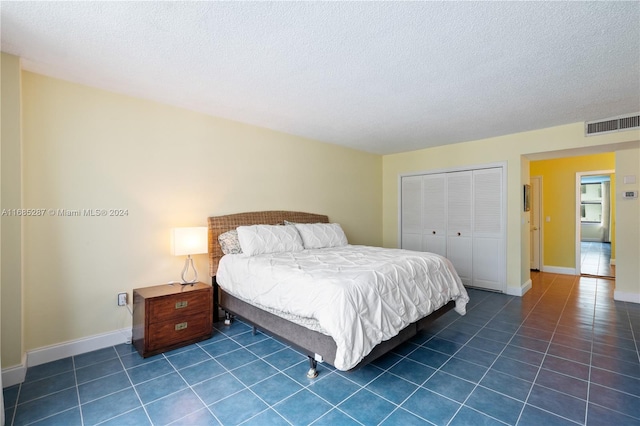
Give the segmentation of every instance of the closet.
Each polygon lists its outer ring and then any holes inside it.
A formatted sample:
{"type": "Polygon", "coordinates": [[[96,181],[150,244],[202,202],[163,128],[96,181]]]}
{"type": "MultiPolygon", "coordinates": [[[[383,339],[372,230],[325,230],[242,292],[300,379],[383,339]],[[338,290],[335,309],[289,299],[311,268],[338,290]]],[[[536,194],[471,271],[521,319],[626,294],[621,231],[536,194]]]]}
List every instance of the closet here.
{"type": "Polygon", "coordinates": [[[451,261],[464,284],[469,286],[504,292],[506,288],[506,244],[503,166],[489,166],[470,169],[421,174],[401,177],[400,206],[400,246],[404,249],[433,252],[446,257],[451,261]]]}

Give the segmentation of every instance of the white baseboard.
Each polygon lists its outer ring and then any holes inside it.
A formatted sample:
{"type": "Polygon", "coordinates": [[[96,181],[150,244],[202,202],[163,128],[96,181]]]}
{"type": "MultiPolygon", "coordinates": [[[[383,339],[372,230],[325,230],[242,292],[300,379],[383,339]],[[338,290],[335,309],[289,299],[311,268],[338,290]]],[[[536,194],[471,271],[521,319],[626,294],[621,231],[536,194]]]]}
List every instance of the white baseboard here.
{"type": "Polygon", "coordinates": [[[577,275],[576,273],[576,269],[574,268],[561,267],[544,265],[542,271],[548,273],[553,273],[567,275],[577,275]]]}
{"type": "Polygon", "coordinates": [[[131,327],[110,332],[40,348],[27,352],[21,365],[2,370],[2,383],[4,387],[15,385],[23,382],[25,378],[27,368],[92,351],[115,345],[126,343],[131,341],[131,327]]]}
{"type": "Polygon", "coordinates": [[[518,296],[522,296],[532,288],[532,283],[531,279],[529,279],[519,287],[507,287],[506,294],[509,295],[518,296]]]}
{"type": "Polygon", "coordinates": [[[27,368],[26,365],[26,355],[25,355],[20,365],[15,366],[4,369],[2,369],[2,385],[4,388],[12,386],[24,382],[26,375],[27,368]]]}
{"type": "Polygon", "coordinates": [[[27,352],[27,366],[30,367],[92,351],[124,343],[131,341],[131,328],[126,328],[107,333],[92,336],[76,340],[53,345],[33,350],[27,352]]]}
{"type": "Polygon", "coordinates": [[[623,292],[616,290],[614,290],[614,300],[627,302],[638,303],[640,304],[640,293],[635,293],[623,292]]]}

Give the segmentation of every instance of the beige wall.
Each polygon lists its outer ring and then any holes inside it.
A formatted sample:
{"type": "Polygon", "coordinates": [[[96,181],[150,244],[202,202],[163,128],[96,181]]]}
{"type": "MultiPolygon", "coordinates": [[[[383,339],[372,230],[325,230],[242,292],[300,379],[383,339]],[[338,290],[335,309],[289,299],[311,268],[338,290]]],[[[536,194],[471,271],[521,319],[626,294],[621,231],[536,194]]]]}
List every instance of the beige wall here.
{"type": "Polygon", "coordinates": [[[616,154],[616,265],[616,287],[613,297],[619,300],[629,300],[640,304],[640,199],[622,199],[622,191],[638,191],[640,187],[640,148],[618,150],[616,154]],[[635,176],[636,180],[635,184],[624,184],[624,176],[635,176]]]}
{"type": "Polygon", "coordinates": [[[2,53],[1,58],[1,99],[0,202],[0,209],[7,209],[1,218],[0,239],[1,243],[0,248],[1,352],[2,368],[11,367],[21,364],[23,352],[22,329],[22,283],[21,256],[22,244],[21,239],[22,221],[20,217],[11,215],[11,209],[21,208],[21,144],[20,113],[20,63],[18,57],[2,53]]]}
{"type": "MultiPolygon", "coordinates": [[[[24,286],[25,350],[29,350],[128,327],[132,324],[127,310],[116,306],[116,293],[137,288],[178,279],[185,258],[175,258],[169,254],[169,229],[178,226],[205,226],[207,216],[247,211],[276,209],[295,210],[327,214],[332,221],[341,222],[351,243],[381,245],[381,156],[357,151],[208,116],[169,106],[107,92],[35,74],[23,72],[24,164],[24,205],[33,208],[58,209],[127,209],[126,217],[62,217],[58,215],[28,218],[24,222],[24,286]]],[[[201,279],[208,281],[206,255],[194,256],[201,279]]]]}
{"type": "MultiPolygon", "coordinates": [[[[640,130],[585,137],[583,122],[567,125],[493,138],[385,156],[383,158],[383,244],[387,247],[396,247],[398,243],[398,179],[401,174],[499,162],[506,162],[508,178],[507,198],[507,284],[509,293],[517,295],[529,279],[529,214],[522,211],[522,198],[523,184],[528,182],[530,158],[538,159],[619,150],[625,148],[630,153],[637,153],[640,145],[640,130]]],[[[623,216],[618,217],[616,241],[620,250],[621,245],[620,238],[625,240],[623,244],[629,248],[628,256],[635,256],[636,262],[640,255],[637,238],[633,239],[634,232],[626,233],[618,232],[627,227],[637,233],[638,219],[619,211],[623,216]]],[[[617,275],[621,269],[629,272],[622,280],[618,274],[617,287],[629,293],[640,294],[637,288],[640,281],[636,265],[632,266],[619,261],[619,251],[616,266],[617,275]]],[[[637,162],[628,165],[628,174],[634,174],[640,179],[640,169],[637,162]]],[[[624,208],[631,210],[636,207],[629,203],[624,208]]]]}

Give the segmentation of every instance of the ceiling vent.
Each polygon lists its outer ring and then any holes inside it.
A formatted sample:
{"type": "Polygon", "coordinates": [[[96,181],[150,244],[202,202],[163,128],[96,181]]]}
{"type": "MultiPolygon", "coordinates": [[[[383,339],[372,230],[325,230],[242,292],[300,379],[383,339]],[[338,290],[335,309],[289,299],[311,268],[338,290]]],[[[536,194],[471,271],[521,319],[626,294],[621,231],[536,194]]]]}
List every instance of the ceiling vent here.
{"type": "Polygon", "coordinates": [[[588,136],[596,134],[615,132],[627,130],[635,128],[640,128],[640,114],[632,114],[630,115],[620,116],[608,119],[588,122],[585,123],[585,134],[588,136]]]}

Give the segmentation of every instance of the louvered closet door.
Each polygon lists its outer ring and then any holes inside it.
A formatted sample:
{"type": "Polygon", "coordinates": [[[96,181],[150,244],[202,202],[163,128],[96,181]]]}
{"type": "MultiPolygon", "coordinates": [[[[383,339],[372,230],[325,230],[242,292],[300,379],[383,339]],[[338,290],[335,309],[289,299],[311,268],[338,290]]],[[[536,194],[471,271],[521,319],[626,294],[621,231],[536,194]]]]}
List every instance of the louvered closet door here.
{"type": "Polygon", "coordinates": [[[402,177],[401,190],[401,248],[411,250],[422,251],[422,176],[402,177]]]}
{"type": "Polygon", "coordinates": [[[503,228],[502,169],[498,168],[475,170],[473,175],[473,277],[471,285],[492,290],[505,291],[502,275],[505,257],[503,244],[505,232],[503,228]]]}
{"type": "Polygon", "coordinates": [[[446,225],[446,174],[424,175],[422,184],[423,198],[423,228],[422,232],[423,236],[423,250],[441,255],[447,257],[446,225]]]}
{"type": "Polygon", "coordinates": [[[473,175],[471,171],[465,171],[461,172],[456,172],[446,173],[447,199],[447,258],[451,261],[462,281],[466,285],[471,285],[473,272],[472,265],[473,246],[472,233],[472,181],[473,175]]]}

